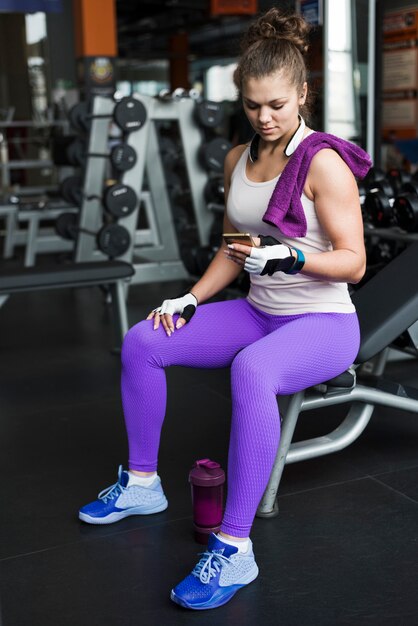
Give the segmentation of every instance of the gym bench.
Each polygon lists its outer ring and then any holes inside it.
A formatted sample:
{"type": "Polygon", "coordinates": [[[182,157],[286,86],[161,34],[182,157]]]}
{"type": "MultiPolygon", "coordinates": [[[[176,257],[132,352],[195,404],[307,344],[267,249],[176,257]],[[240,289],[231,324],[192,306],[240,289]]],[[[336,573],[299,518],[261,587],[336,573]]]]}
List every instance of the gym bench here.
{"type": "Polygon", "coordinates": [[[117,345],[121,345],[124,336],[128,329],[125,288],[125,283],[134,273],[134,269],[131,264],[121,261],[102,261],[98,262],[90,262],[78,263],[65,266],[18,268],[10,269],[0,275],[0,302],[2,297],[7,298],[10,294],[40,290],[46,290],[70,287],[76,288],[96,286],[103,286],[109,288],[112,304],[116,335],[117,345]]]}
{"type": "Polygon", "coordinates": [[[382,378],[390,346],[399,336],[408,331],[411,337],[416,336],[418,313],[418,243],[414,243],[392,261],[353,294],[352,299],[357,309],[361,332],[361,344],[355,363],[346,372],[322,384],[286,397],[287,405],[282,414],[282,430],[280,442],[270,479],[257,511],[257,517],[274,517],[278,514],[277,493],[285,464],[298,462],[342,450],[356,440],[366,427],[372,415],[375,405],[381,405],[411,412],[418,412],[418,390],[382,378]],[[350,405],[346,416],[342,423],[328,435],[291,443],[300,412],[345,403],[350,405]],[[366,363],[371,367],[359,367],[366,363]]]}

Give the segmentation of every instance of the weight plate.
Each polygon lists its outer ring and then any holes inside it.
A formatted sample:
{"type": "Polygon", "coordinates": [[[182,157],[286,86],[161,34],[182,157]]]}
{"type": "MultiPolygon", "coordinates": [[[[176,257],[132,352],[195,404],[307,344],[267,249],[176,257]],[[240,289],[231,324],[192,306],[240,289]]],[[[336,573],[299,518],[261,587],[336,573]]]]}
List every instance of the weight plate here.
{"type": "Polygon", "coordinates": [[[413,177],[413,178],[402,185],[400,192],[401,194],[405,193],[409,193],[414,194],[418,197],[418,181],[417,179],[413,177]]]}
{"type": "Polygon", "coordinates": [[[377,181],[373,184],[373,188],[378,189],[379,189],[389,198],[393,197],[394,195],[394,189],[392,185],[389,181],[385,179],[382,179],[377,181]]]}
{"type": "Polygon", "coordinates": [[[138,130],[144,125],[147,118],[147,114],[145,106],[140,101],[135,98],[129,97],[123,97],[116,105],[114,111],[114,120],[121,130],[128,133],[138,130]]]}
{"type": "Polygon", "coordinates": [[[396,197],[393,208],[394,219],[399,227],[408,232],[416,232],[418,229],[418,197],[414,194],[406,193],[396,197]]]}
{"type": "Polygon", "coordinates": [[[68,161],[68,164],[84,168],[86,163],[86,143],[81,137],[77,137],[69,143],[66,149],[66,153],[68,161]]]}
{"type": "Polygon", "coordinates": [[[387,180],[391,183],[393,188],[394,188],[396,193],[399,192],[402,186],[403,185],[411,180],[411,174],[404,170],[397,168],[390,168],[387,173],[387,180]]]}
{"type": "Polygon", "coordinates": [[[79,132],[84,133],[88,131],[90,127],[90,122],[88,106],[87,102],[79,102],[71,107],[68,113],[68,118],[71,125],[73,129],[79,132]]]}
{"type": "Polygon", "coordinates": [[[138,198],[133,188],[122,183],[117,183],[107,188],[104,194],[104,205],[106,210],[113,216],[117,218],[125,217],[132,214],[136,208],[138,198]]]}
{"type": "Polygon", "coordinates": [[[97,236],[97,244],[99,249],[105,254],[111,258],[122,256],[129,248],[131,244],[131,237],[129,231],[124,227],[118,224],[110,224],[101,228],[97,236]]]}
{"type": "Polygon", "coordinates": [[[222,173],[223,171],[224,162],[226,155],[232,147],[232,145],[229,141],[219,137],[213,139],[208,143],[202,146],[199,153],[200,155],[202,164],[205,169],[213,171],[217,173],[222,173]]]}
{"type": "Polygon", "coordinates": [[[385,179],[385,173],[382,169],[374,167],[372,167],[368,172],[364,180],[365,184],[368,188],[372,188],[373,187],[373,183],[383,179],[385,179]]]}
{"type": "Polygon", "coordinates": [[[212,128],[219,126],[222,122],[224,117],[223,109],[220,103],[215,102],[208,100],[203,100],[199,102],[196,102],[196,106],[195,113],[197,122],[203,127],[212,128]]]}
{"type": "Polygon", "coordinates": [[[67,177],[61,181],[60,186],[60,193],[63,199],[68,203],[77,207],[80,207],[82,202],[82,194],[83,180],[81,176],[77,175],[73,175],[67,177]]]}
{"type": "Polygon", "coordinates": [[[223,178],[217,177],[209,178],[205,185],[204,190],[204,194],[206,202],[208,203],[224,204],[224,183],[223,178]]]}
{"type": "Polygon", "coordinates": [[[393,216],[392,207],[388,197],[379,189],[373,189],[366,194],[365,200],[363,205],[365,213],[369,216],[372,223],[378,227],[387,227],[391,225],[393,216]]]}
{"type": "Polygon", "coordinates": [[[125,171],[129,170],[135,166],[137,159],[137,155],[135,150],[130,146],[126,144],[120,144],[112,148],[110,157],[112,165],[119,171],[125,171]]]}
{"type": "Polygon", "coordinates": [[[55,222],[55,230],[58,235],[65,239],[70,240],[75,240],[77,235],[78,214],[74,213],[61,213],[57,218],[55,222]]]}

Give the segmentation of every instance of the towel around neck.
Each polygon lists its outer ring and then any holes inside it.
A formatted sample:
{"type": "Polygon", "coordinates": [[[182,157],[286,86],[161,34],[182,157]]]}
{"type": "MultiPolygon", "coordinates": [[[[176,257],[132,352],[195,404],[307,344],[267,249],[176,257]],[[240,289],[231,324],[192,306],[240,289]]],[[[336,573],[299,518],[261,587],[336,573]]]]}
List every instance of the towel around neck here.
{"type": "Polygon", "coordinates": [[[314,132],[303,139],[289,160],[280,176],[269,202],[267,209],[263,217],[263,221],[280,229],[283,234],[289,237],[306,237],[307,227],[306,219],[301,201],[301,197],[304,187],[310,163],[314,155],[320,150],[326,148],[334,149],[348,166],[356,178],[361,179],[366,175],[372,164],[370,156],[359,146],[331,134],[319,132],[314,132]]]}

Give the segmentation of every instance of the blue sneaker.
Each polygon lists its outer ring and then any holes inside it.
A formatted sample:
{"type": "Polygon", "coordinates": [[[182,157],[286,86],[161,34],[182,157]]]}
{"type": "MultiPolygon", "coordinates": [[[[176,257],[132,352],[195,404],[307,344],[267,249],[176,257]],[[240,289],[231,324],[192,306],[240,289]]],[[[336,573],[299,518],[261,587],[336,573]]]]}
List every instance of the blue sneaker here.
{"type": "Polygon", "coordinates": [[[108,524],[116,522],[128,516],[135,515],[146,515],[160,512],[166,509],[168,505],[167,500],[163,492],[160,479],[157,475],[151,486],[145,487],[134,485],[128,487],[129,474],[119,466],[117,483],[100,492],[97,500],[82,507],[79,512],[79,516],[80,520],[92,524],[108,524]]]}
{"type": "Polygon", "coordinates": [[[237,548],[221,541],[213,532],[209,538],[207,551],[202,553],[202,557],[191,573],[171,591],[171,599],[176,603],[186,608],[198,610],[211,609],[221,606],[228,602],[238,590],[251,582],[258,576],[259,570],[254,558],[251,539],[247,553],[239,553],[237,548]]]}

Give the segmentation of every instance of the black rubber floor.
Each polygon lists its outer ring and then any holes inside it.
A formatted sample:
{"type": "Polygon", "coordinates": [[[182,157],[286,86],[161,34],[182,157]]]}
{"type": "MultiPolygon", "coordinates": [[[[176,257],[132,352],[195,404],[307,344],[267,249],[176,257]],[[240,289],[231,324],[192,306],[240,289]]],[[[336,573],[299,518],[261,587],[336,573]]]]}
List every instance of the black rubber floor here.
{"type": "MultiPolygon", "coordinates": [[[[226,467],[231,403],[228,370],[199,370],[172,368],[167,371],[169,390],[168,409],[162,439],[159,470],[169,502],[168,510],[155,516],[130,518],[112,526],[92,527],[78,522],[77,509],[116,479],[118,465],[126,462],[127,447],[119,394],[120,359],[110,352],[112,329],[101,291],[92,288],[16,295],[0,308],[0,461],[2,466],[0,521],[0,623],[4,626],[165,626],[195,624],[314,626],[343,625],[410,626],[417,624],[418,566],[418,415],[377,408],[367,430],[354,444],[340,453],[285,467],[279,498],[280,516],[272,520],[255,519],[252,536],[260,574],[257,580],[237,594],[229,604],[214,611],[190,612],[175,605],[169,599],[170,589],[192,569],[202,548],[193,541],[188,471],[196,458],[211,457],[226,467]]],[[[176,293],[178,285],[132,286],[129,301],[130,324],[136,323],[165,296],[176,293]]],[[[343,419],[342,407],[302,414],[295,438],[299,439],[327,433],[343,419]]],[[[418,386],[418,361],[391,362],[386,370],[396,379],[418,386]]]]}

